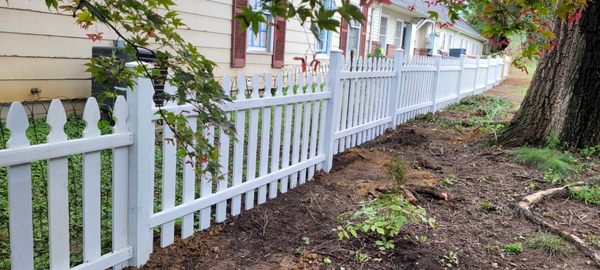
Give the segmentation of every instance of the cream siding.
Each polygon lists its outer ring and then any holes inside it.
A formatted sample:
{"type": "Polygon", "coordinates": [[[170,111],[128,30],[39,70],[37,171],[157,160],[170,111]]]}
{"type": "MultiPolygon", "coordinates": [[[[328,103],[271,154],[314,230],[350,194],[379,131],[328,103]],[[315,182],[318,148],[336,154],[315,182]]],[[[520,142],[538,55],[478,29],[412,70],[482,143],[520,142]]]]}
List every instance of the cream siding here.
{"type": "MultiPolygon", "coordinates": [[[[0,1],[0,102],[58,97],[71,98],[88,97],[91,92],[90,76],[83,65],[90,59],[92,46],[111,46],[116,37],[110,30],[100,25],[94,26],[89,30],[85,30],[74,24],[73,18],[68,14],[58,14],[47,9],[43,1],[18,1],[0,1]],[[94,43],[86,37],[86,33],[103,32],[105,39],[94,43]],[[30,88],[38,88],[43,92],[35,95],[30,93],[30,88]]],[[[271,68],[272,52],[247,52],[246,67],[237,69],[230,68],[232,0],[176,0],[177,5],[173,9],[177,11],[187,27],[178,31],[185,40],[197,46],[200,52],[219,65],[215,71],[217,78],[226,73],[235,76],[240,74],[269,73],[275,74],[283,69],[271,68]]],[[[307,56],[310,62],[314,51],[315,39],[309,29],[309,25],[301,26],[298,21],[292,20],[287,23],[285,66],[300,64],[292,58],[307,56]]],[[[331,47],[339,45],[339,34],[330,35],[331,47]]]]}

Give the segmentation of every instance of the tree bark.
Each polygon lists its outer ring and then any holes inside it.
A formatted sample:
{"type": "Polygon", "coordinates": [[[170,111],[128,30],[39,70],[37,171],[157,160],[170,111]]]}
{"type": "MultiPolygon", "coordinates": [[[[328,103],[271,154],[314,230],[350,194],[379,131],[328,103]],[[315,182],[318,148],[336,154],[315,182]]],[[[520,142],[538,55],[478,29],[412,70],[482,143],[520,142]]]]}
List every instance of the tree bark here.
{"type": "Polygon", "coordinates": [[[505,145],[514,146],[527,144],[534,145],[542,145],[545,138],[551,134],[557,135],[563,142],[567,142],[572,147],[580,147],[591,146],[600,144],[600,3],[596,1],[588,1],[588,6],[582,13],[581,20],[572,25],[557,19],[554,24],[554,32],[557,37],[557,46],[541,58],[534,76],[521,107],[499,139],[505,145]]]}

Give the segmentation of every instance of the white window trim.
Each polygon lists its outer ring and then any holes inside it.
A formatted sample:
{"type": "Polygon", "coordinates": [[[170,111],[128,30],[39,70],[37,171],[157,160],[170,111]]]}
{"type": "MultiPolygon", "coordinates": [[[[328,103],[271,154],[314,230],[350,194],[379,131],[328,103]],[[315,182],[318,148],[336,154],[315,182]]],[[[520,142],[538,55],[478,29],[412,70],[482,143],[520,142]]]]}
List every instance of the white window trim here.
{"type": "Polygon", "coordinates": [[[273,25],[274,21],[274,17],[271,15],[269,15],[270,20],[264,23],[267,25],[267,46],[266,48],[250,46],[248,43],[249,43],[248,38],[251,38],[250,34],[251,35],[255,35],[253,31],[251,31],[251,28],[247,28],[246,52],[250,54],[261,54],[272,55],[273,51],[274,41],[274,30],[275,30],[273,25]]]}
{"type": "Polygon", "coordinates": [[[389,32],[390,20],[390,16],[382,12],[380,17],[379,28],[378,30],[377,28],[377,34],[380,45],[386,45],[387,43],[387,39],[389,32]],[[382,18],[386,18],[387,22],[386,29],[385,38],[382,42],[381,39],[381,28],[382,22],[381,24],[382,18]]]}
{"type": "Polygon", "coordinates": [[[347,32],[348,33],[346,39],[347,37],[346,44],[346,51],[348,51],[348,46],[350,43],[350,29],[352,26],[353,25],[350,25],[354,23],[358,25],[358,33],[359,33],[357,45],[357,53],[360,52],[361,48],[360,35],[362,29],[362,25],[361,23],[357,23],[352,21],[353,22],[349,22],[347,26],[348,27],[347,32]]]}

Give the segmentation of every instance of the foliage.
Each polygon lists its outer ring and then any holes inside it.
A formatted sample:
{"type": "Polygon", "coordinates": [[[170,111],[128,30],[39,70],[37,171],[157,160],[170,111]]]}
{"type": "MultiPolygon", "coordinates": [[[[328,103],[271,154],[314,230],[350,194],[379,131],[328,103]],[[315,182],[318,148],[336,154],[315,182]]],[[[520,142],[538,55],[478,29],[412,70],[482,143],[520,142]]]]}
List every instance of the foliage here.
{"type": "Polygon", "coordinates": [[[400,159],[394,158],[387,164],[386,165],[386,173],[387,173],[389,177],[391,177],[395,184],[397,189],[400,189],[401,185],[404,184],[405,180],[405,175],[407,168],[406,164],[402,161],[400,159]]]}
{"type": "Polygon", "coordinates": [[[582,201],[587,204],[598,205],[600,205],[600,186],[597,186],[593,187],[586,187],[571,189],[570,191],[571,197],[582,201]]]}
{"type": "Polygon", "coordinates": [[[370,53],[369,52],[368,57],[372,57],[381,58],[385,57],[385,54],[383,48],[377,48],[374,53],[370,53]]]}
{"type": "Polygon", "coordinates": [[[506,253],[515,255],[519,254],[523,252],[523,247],[522,243],[518,242],[515,242],[505,245],[504,250],[506,253]]]}
{"type": "Polygon", "coordinates": [[[452,186],[456,184],[456,176],[453,174],[449,174],[441,180],[442,183],[448,186],[452,186]]]}
{"type": "Polygon", "coordinates": [[[547,233],[539,233],[528,241],[528,246],[533,248],[542,250],[551,256],[558,255],[563,255],[567,252],[567,247],[563,239],[555,234],[547,233]]]}
{"type": "Polygon", "coordinates": [[[578,162],[570,153],[548,148],[527,148],[518,148],[515,153],[516,159],[526,165],[535,167],[544,172],[544,177],[551,182],[562,182],[562,177],[577,172],[578,168],[578,162]]]}
{"type": "Polygon", "coordinates": [[[492,202],[488,201],[484,201],[480,203],[479,206],[480,209],[485,211],[492,212],[496,210],[496,207],[492,202]]]}
{"type": "Polygon", "coordinates": [[[346,224],[337,228],[338,232],[338,236],[340,240],[345,239],[367,237],[374,234],[378,239],[374,242],[380,250],[394,249],[394,242],[393,238],[399,234],[401,229],[409,222],[420,223],[425,223],[432,227],[436,224],[434,218],[427,218],[425,209],[411,204],[407,200],[400,198],[396,195],[390,194],[381,197],[369,202],[362,202],[360,208],[353,212],[342,215],[340,219],[345,220],[346,224]]]}
{"type": "Polygon", "coordinates": [[[503,129],[506,125],[496,122],[504,119],[507,112],[516,106],[513,103],[503,98],[491,96],[473,95],[474,96],[465,97],[458,103],[453,104],[448,107],[448,110],[455,111],[461,111],[469,113],[466,123],[461,122],[448,123],[452,126],[460,131],[465,127],[476,127],[485,132],[494,132],[494,134],[503,129]]]}
{"type": "Polygon", "coordinates": [[[582,156],[587,158],[600,154],[600,145],[595,146],[589,147],[588,147],[580,149],[580,153],[582,156]]]}
{"type": "Polygon", "coordinates": [[[459,257],[458,252],[454,251],[449,251],[449,253],[448,254],[443,256],[439,261],[440,265],[444,267],[445,268],[450,268],[450,269],[458,266],[459,264],[459,257]]]}
{"type": "Polygon", "coordinates": [[[593,246],[597,248],[598,249],[600,249],[600,237],[599,237],[595,235],[591,235],[591,234],[586,236],[585,240],[593,246]]]}
{"type": "Polygon", "coordinates": [[[549,51],[554,49],[557,45],[556,36],[553,31],[552,21],[556,18],[571,25],[582,18],[581,9],[588,5],[586,0],[553,1],[547,0],[519,1],[515,0],[501,1],[456,1],[444,0],[440,3],[448,5],[453,13],[459,13],[465,15],[466,19],[475,26],[497,51],[505,50],[513,40],[519,42],[520,48],[515,54],[513,64],[528,73],[527,63],[537,59],[549,51]]]}

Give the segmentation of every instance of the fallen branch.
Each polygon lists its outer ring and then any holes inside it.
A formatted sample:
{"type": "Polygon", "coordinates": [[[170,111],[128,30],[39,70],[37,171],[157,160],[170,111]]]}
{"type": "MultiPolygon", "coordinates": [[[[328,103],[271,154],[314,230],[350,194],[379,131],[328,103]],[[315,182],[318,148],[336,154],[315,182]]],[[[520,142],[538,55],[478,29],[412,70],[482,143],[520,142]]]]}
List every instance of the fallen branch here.
{"type": "Polygon", "coordinates": [[[419,201],[418,200],[412,192],[407,188],[403,186],[402,189],[404,193],[406,198],[410,203],[414,204],[419,201]]]}
{"type": "Polygon", "coordinates": [[[577,236],[561,229],[549,223],[531,211],[532,207],[544,199],[554,197],[567,197],[570,189],[579,188],[586,182],[578,182],[576,183],[557,188],[546,189],[526,196],[514,206],[515,209],[520,216],[524,217],[533,223],[551,232],[561,236],[573,244],[582,252],[587,256],[592,259],[595,264],[600,268],[600,254],[597,254],[590,246],[577,236]]]}

